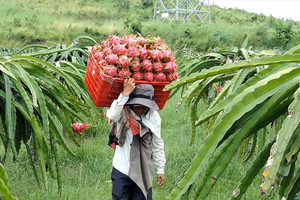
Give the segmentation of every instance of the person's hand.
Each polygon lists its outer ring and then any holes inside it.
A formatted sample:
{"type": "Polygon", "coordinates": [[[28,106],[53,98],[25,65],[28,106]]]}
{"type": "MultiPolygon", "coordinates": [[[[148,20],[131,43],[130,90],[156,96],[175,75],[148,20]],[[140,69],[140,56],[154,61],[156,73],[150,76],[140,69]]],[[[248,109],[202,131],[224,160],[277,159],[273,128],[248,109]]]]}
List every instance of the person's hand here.
{"type": "Polygon", "coordinates": [[[122,94],[125,96],[128,96],[134,91],[135,87],[135,83],[133,78],[127,78],[129,79],[125,79],[124,82],[123,86],[123,90],[122,94]]]}
{"type": "Polygon", "coordinates": [[[165,182],[165,178],[164,174],[157,174],[157,184],[160,186],[162,186],[164,183],[165,182]]]}

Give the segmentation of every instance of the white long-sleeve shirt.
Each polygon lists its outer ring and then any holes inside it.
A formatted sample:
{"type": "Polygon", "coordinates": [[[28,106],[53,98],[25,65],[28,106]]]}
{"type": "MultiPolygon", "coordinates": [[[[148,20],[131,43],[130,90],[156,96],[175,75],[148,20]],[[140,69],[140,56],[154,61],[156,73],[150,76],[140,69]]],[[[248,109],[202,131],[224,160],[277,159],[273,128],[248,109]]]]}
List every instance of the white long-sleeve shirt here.
{"type": "MultiPolygon", "coordinates": [[[[129,109],[130,115],[134,116],[137,120],[141,120],[151,131],[153,136],[152,141],[152,154],[154,161],[154,163],[157,169],[157,174],[164,174],[164,169],[166,161],[164,151],[164,143],[161,137],[161,119],[159,113],[156,111],[151,109],[144,115],[140,117],[136,115],[133,111],[129,109]]],[[[121,147],[117,144],[113,160],[113,167],[121,172],[126,175],[128,175],[130,163],[130,155],[131,145],[133,137],[131,129],[128,129],[125,141],[123,146],[121,147]]],[[[128,96],[125,96],[121,93],[118,98],[119,99],[114,100],[110,108],[107,110],[106,115],[109,119],[117,123],[117,129],[119,130],[121,127],[122,119],[124,119],[125,115],[123,108],[129,98],[128,96]]]]}

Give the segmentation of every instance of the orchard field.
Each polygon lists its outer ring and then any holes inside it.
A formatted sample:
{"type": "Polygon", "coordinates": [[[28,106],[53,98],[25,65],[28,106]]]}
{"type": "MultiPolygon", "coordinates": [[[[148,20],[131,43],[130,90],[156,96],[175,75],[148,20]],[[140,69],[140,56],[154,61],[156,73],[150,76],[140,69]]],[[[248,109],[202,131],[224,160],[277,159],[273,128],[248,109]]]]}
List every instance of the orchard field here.
{"type": "Polygon", "coordinates": [[[107,108],[95,106],[85,85],[84,80],[88,58],[88,48],[114,35],[138,34],[147,37],[161,38],[166,45],[171,48],[178,67],[178,78],[164,88],[172,91],[164,108],[159,112],[162,119],[162,136],[165,143],[166,163],[166,184],[159,188],[154,180],[154,199],[246,199],[299,199],[300,173],[299,152],[300,148],[299,125],[300,69],[300,22],[278,19],[234,9],[222,9],[216,6],[211,6],[212,24],[204,24],[197,22],[152,22],[154,1],[148,0],[90,0],[68,1],[36,0],[30,1],[0,0],[0,39],[0,134],[1,138],[0,155],[0,199],[104,199],[111,199],[111,176],[113,151],[107,144],[110,125],[104,115],[107,108]],[[81,133],[73,133],[71,124],[78,121],[93,125],[81,133]]]}

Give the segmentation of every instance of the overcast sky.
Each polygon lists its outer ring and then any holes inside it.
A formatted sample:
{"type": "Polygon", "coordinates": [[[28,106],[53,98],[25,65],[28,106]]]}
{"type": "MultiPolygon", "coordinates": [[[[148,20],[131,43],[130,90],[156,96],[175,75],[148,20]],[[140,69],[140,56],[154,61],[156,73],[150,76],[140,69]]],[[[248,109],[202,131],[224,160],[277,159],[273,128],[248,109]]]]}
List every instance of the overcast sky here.
{"type": "Polygon", "coordinates": [[[300,0],[209,0],[210,4],[214,4],[224,8],[237,8],[245,10],[248,12],[260,14],[262,13],[268,16],[271,15],[274,17],[278,18],[291,19],[296,21],[300,21],[300,0]]]}

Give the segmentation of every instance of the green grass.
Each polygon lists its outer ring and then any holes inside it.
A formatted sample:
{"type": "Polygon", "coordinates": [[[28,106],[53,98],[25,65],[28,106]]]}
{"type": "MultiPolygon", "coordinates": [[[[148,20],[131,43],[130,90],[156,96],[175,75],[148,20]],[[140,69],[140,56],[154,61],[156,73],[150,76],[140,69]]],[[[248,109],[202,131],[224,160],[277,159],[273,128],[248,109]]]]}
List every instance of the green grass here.
{"type": "Polygon", "coordinates": [[[111,9],[115,5],[110,1],[105,2],[93,1],[68,1],[64,2],[54,1],[47,1],[37,0],[31,1],[27,0],[23,1],[6,1],[0,0],[0,13],[1,21],[0,26],[2,30],[0,33],[2,40],[0,40],[0,46],[18,47],[33,43],[41,43],[62,42],[67,43],[79,35],[88,34],[98,36],[104,32],[107,34],[118,32],[122,32],[123,27],[122,22],[118,17],[116,10],[111,9]]]}
{"type": "Polygon", "coordinates": [[[241,45],[246,36],[249,36],[249,44],[257,49],[270,49],[277,48],[284,50],[296,45],[300,43],[300,22],[286,21],[266,16],[248,13],[242,10],[226,9],[222,9],[216,6],[211,6],[212,24],[203,24],[198,21],[191,23],[171,22],[173,23],[155,23],[152,21],[153,13],[153,7],[142,7],[142,0],[126,0],[122,1],[98,0],[80,0],[76,1],[72,0],[57,1],[53,0],[0,0],[0,47],[19,48],[29,44],[39,43],[49,45],[60,43],[70,44],[74,39],[80,35],[85,35],[93,37],[98,41],[102,41],[112,34],[122,35],[132,33],[136,33],[137,27],[141,35],[148,36],[159,36],[175,51],[185,48],[203,52],[218,47],[232,47],[241,45]],[[128,27],[124,26],[127,21],[130,25],[128,27]],[[124,8],[129,5],[128,9],[124,8]]]}
{"type": "MultiPolygon", "coordinates": [[[[71,148],[76,152],[77,156],[73,157],[66,153],[63,149],[59,148],[60,170],[61,168],[63,190],[60,199],[69,200],[75,199],[104,200],[110,199],[111,193],[111,183],[110,176],[112,165],[113,150],[107,146],[107,135],[102,133],[92,137],[87,131],[88,136],[81,138],[81,147],[70,144],[71,148]]],[[[160,200],[169,195],[179,179],[183,176],[184,171],[188,168],[190,162],[193,158],[202,143],[205,135],[200,127],[197,133],[195,143],[189,147],[190,133],[191,128],[190,125],[188,109],[182,105],[177,113],[175,110],[178,96],[176,96],[167,102],[164,108],[160,113],[162,120],[162,134],[165,144],[165,151],[167,160],[166,169],[166,181],[164,186],[158,187],[154,178],[154,200],[160,200]]],[[[25,200],[57,199],[57,189],[56,180],[49,177],[49,190],[39,189],[35,180],[24,149],[21,150],[18,162],[13,162],[10,155],[5,166],[11,186],[13,194],[20,199],[25,200]]],[[[218,182],[208,199],[213,200],[223,200],[228,199],[235,188],[238,181],[249,164],[239,165],[237,161],[230,165],[223,175],[223,179],[218,182]]],[[[259,193],[259,185],[262,177],[258,176],[245,195],[243,199],[258,199],[259,193]]],[[[109,125],[102,128],[104,132],[109,131],[109,125]]],[[[195,182],[197,186],[201,179],[195,182]]]]}

